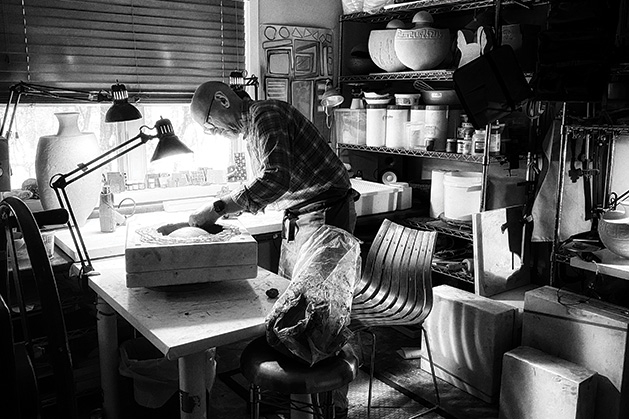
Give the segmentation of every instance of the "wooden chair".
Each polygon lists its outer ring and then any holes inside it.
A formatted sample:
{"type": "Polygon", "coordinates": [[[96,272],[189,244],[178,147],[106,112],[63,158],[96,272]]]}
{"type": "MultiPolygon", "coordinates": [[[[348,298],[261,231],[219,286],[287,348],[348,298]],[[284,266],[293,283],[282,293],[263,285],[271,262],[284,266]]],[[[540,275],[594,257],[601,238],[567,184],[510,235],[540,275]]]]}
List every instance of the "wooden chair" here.
{"type": "Polygon", "coordinates": [[[440,402],[438,389],[427,334],[422,324],[431,311],[433,302],[431,268],[437,233],[405,227],[385,219],[380,228],[368,252],[361,277],[355,289],[351,313],[351,329],[358,332],[365,331],[370,332],[373,340],[370,363],[370,379],[368,393],[367,417],[371,414],[372,391],[376,352],[376,337],[371,328],[380,326],[411,325],[419,326],[424,336],[436,398],[436,405],[414,416],[421,416],[436,409],[440,402]]]}
{"type": "MultiPolygon", "coordinates": [[[[7,314],[3,309],[3,348],[8,348],[7,339],[11,339],[11,345],[15,348],[13,353],[16,361],[20,359],[28,374],[28,364],[33,358],[33,343],[29,331],[24,298],[21,287],[21,281],[14,239],[14,229],[21,232],[31,264],[32,273],[41,305],[43,326],[46,331],[46,341],[45,352],[53,371],[56,394],[57,416],[70,419],[78,418],[78,414],[74,376],[63,312],[53,271],[39,229],[47,219],[52,224],[62,224],[67,222],[67,213],[63,210],[58,210],[33,214],[22,200],[14,197],[9,197],[0,202],[0,222],[4,234],[0,241],[0,248],[6,255],[2,262],[2,270],[3,280],[0,286],[6,301],[12,301],[9,295],[14,288],[21,319],[21,337],[15,343],[12,325],[13,320],[10,312],[8,312],[9,325],[6,324],[7,314]]],[[[7,406],[17,403],[19,399],[31,398],[30,407],[20,403],[20,417],[39,417],[41,413],[36,386],[25,387],[20,384],[19,373],[7,374],[8,379],[2,386],[13,387],[13,393],[0,391],[0,405],[7,406]],[[21,393],[18,398],[11,399],[17,392],[21,393]]],[[[0,361],[3,371],[8,371],[11,366],[9,359],[3,357],[0,361]]],[[[13,364],[16,369],[19,364],[13,364]]]]}

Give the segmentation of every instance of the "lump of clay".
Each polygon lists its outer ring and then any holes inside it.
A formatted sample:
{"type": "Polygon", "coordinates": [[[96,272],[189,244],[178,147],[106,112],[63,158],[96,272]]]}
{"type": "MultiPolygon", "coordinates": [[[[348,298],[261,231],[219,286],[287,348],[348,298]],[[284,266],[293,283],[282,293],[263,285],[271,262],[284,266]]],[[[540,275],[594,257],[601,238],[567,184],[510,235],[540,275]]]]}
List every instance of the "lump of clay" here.
{"type": "Polygon", "coordinates": [[[207,237],[211,234],[201,228],[188,226],[189,227],[183,227],[176,230],[172,232],[167,236],[171,237],[189,238],[198,237],[207,237]]]}

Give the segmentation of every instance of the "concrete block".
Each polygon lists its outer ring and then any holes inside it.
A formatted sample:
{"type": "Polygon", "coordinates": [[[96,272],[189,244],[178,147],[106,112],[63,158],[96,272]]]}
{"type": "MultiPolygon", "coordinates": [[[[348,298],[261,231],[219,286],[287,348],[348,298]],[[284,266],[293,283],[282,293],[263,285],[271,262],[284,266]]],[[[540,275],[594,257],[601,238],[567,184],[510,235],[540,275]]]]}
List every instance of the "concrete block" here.
{"type": "Polygon", "coordinates": [[[532,347],[595,371],[599,374],[595,419],[629,419],[629,342],[629,310],[625,308],[552,287],[546,286],[525,293],[525,298],[522,329],[522,345],[532,347]]]}
{"type": "MultiPolygon", "coordinates": [[[[515,347],[513,332],[516,311],[514,307],[447,285],[441,285],[433,288],[434,301],[432,311],[424,322],[431,348],[437,376],[476,397],[489,403],[498,402],[503,354],[515,347]]],[[[422,345],[422,357],[421,368],[430,372],[425,342],[422,345]]]]}
{"type": "Polygon", "coordinates": [[[523,286],[490,296],[491,299],[508,305],[516,308],[514,326],[514,347],[520,346],[522,329],[522,320],[524,308],[524,300],[526,292],[539,287],[539,285],[532,284],[528,284],[523,286]]]}
{"type": "Polygon", "coordinates": [[[521,346],[504,354],[499,409],[499,419],[539,419],[543,418],[562,419],[589,419],[594,415],[597,383],[597,373],[578,365],[530,347],[521,346]]]}

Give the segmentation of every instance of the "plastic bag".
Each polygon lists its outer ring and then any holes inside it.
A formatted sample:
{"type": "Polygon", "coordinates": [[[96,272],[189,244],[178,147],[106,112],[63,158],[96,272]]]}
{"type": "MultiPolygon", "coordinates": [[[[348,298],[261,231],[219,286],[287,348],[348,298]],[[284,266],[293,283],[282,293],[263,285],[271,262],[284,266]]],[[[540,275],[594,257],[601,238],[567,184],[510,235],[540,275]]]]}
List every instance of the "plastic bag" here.
{"type": "Polygon", "coordinates": [[[342,5],[343,13],[346,14],[358,13],[363,11],[363,0],[342,0],[342,5]]]}
{"type": "Polygon", "coordinates": [[[363,5],[363,12],[370,13],[377,13],[386,5],[393,4],[395,0],[364,0],[363,5]]]}
{"type": "MultiPolygon", "coordinates": [[[[163,406],[179,389],[178,360],[167,360],[160,351],[145,338],[141,337],[124,341],[120,346],[120,354],[119,373],[123,376],[133,379],[135,401],[141,406],[155,409],[163,406]]],[[[205,381],[207,392],[211,391],[214,382],[216,371],[216,348],[211,348],[205,351],[206,356],[205,381]]]]}
{"type": "Polygon", "coordinates": [[[268,343],[281,352],[290,354],[311,365],[337,353],[347,342],[351,334],[347,328],[349,324],[353,293],[356,281],[360,273],[360,243],[354,236],[339,228],[323,224],[304,244],[295,265],[291,283],[285,292],[281,295],[266,319],[266,334],[268,343]]]}

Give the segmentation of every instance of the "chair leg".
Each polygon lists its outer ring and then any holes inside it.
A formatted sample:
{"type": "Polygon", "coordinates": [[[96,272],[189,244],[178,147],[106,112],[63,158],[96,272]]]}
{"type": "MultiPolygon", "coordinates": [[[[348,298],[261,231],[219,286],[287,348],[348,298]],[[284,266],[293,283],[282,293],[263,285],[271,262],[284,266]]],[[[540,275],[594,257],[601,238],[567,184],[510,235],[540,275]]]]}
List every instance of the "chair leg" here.
{"type": "Polygon", "coordinates": [[[370,362],[370,370],[369,374],[370,374],[369,380],[368,391],[367,414],[367,419],[371,418],[370,417],[372,402],[372,398],[373,382],[375,370],[376,346],[376,336],[374,332],[370,330],[366,331],[371,334],[372,338],[372,344],[370,362]]]}
{"type": "Polygon", "coordinates": [[[423,334],[424,334],[424,338],[426,345],[427,352],[429,360],[434,389],[435,390],[436,404],[438,407],[440,404],[440,399],[437,381],[436,378],[433,360],[428,337],[427,333],[424,327],[422,325],[421,329],[423,334]]]}
{"type": "Polygon", "coordinates": [[[421,330],[424,336],[424,340],[426,344],[426,349],[428,356],[431,372],[432,379],[435,392],[436,400],[436,404],[432,407],[425,410],[409,418],[410,419],[414,419],[425,415],[436,410],[440,407],[440,398],[439,393],[432,356],[429,342],[426,330],[422,325],[421,330]]]}

